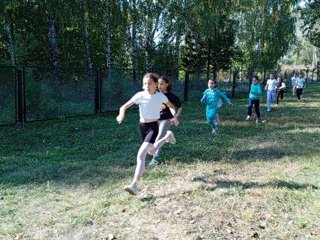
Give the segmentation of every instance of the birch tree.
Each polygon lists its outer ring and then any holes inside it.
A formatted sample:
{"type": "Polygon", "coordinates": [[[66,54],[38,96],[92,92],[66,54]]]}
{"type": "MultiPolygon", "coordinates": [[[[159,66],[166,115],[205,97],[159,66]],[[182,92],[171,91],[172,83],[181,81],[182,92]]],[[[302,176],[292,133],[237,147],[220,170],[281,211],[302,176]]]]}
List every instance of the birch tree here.
{"type": "Polygon", "coordinates": [[[8,52],[10,56],[10,61],[12,66],[16,66],[16,59],[15,46],[12,27],[13,26],[12,17],[12,9],[9,7],[8,6],[9,3],[3,0],[0,0],[0,5],[1,9],[0,16],[1,18],[1,14],[4,21],[4,26],[6,34],[7,43],[8,47],[8,52]]]}
{"type": "Polygon", "coordinates": [[[88,22],[88,16],[87,18],[88,13],[86,5],[86,0],[82,0],[81,2],[81,6],[82,14],[81,13],[82,19],[82,23],[83,41],[85,50],[87,61],[87,66],[89,70],[90,73],[92,73],[93,67],[92,55],[90,49],[89,39],[88,22]]]}
{"type": "Polygon", "coordinates": [[[277,61],[285,54],[291,44],[295,39],[295,19],[291,12],[297,1],[294,0],[282,1],[255,0],[250,2],[240,1],[241,4],[237,5],[238,11],[234,13],[239,23],[237,36],[238,38],[237,44],[242,51],[243,55],[242,61],[244,66],[248,67],[250,69],[258,68],[259,69],[272,69],[277,66],[277,61]]]}
{"type": "Polygon", "coordinates": [[[58,46],[56,30],[55,23],[55,19],[52,6],[54,4],[54,0],[49,0],[48,3],[47,13],[48,19],[48,35],[50,54],[51,58],[50,58],[54,71],[54,80],[58,80],[59,65],[58,46]]]}
{"type": "Polygon", "coordinates": [[[110,73],[111,65],[111,40],[110,23],[110,4],[109,0],[105,0],[105,8],[104,15],[105,23],[105,27],[106,45],[105,43],[106,49],[106,69],[109,77],[110,73]]]}

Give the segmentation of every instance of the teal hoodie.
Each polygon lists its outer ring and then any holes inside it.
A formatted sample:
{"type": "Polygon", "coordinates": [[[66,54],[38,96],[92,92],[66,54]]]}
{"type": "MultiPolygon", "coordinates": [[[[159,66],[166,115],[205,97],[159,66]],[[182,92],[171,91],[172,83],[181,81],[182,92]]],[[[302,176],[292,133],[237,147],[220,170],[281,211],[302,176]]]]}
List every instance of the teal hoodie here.
{"type": "Polygon", "coordinates": [[[262,94],[262,88],[260,83],[253,84],[252,82],[250,89],[249,98],[249,99],[253,100],[260,99],[260,98],[262,94]]]}
{"type": "Polygon", "coordinates": [[[217,86],[216,88],[212,89],[209,88],[205,90],[203,94],[207,97],[205,99],[201,99],[201,103],[203,103],[207,105],[207,107],[212,108],[217,108],[219,104],[220,99],[221,99],[227,103],[228,105],[231,103],[230,99],[226,96],[224,92],[221,92],[219,88],[217,86]]]}

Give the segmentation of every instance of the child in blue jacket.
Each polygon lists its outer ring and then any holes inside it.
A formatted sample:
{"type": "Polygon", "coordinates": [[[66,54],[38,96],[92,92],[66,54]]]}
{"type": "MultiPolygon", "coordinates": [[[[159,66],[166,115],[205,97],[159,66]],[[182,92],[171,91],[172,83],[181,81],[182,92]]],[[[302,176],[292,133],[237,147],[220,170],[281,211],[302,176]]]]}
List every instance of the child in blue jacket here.
{"type": "Polygon", "coordinates": [[[250,91],[249,95],[248,104],[247,116],[246,121],[250,120],[251,118],[253,105],[255,106],[255,110],[257,118],[256,117],[256,122],[257,124],[260,120],[260,112],[259,108],[260,102],[260,98],[262,94],[262,88],[260,83],[259,82],[258,76],[254,76],[252,80],[252,83],[250,87],[250,91]]]}
{"type": "Polygon", "coordinates": [[[226,102],[229,106],[233,105],[228,97],[222,92],[220,90],[217,86],[217,80],[210,79],[208,82],[208,89],[205,90],[201,99],[200,102],[205,104],[206,106],[206,118],[207,122],[211,125],[212,129],[212,133],[215,134],[217,133],[217,129],[215,121],[219,107],[219,103],[221,99],[226,102]]]}

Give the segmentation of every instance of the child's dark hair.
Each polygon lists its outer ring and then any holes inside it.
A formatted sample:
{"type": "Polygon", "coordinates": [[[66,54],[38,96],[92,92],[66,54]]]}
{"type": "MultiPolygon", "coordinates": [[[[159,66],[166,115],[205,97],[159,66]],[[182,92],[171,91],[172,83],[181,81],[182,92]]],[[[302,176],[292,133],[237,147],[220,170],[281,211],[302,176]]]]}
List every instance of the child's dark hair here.
{"type": "Polygon", "coordinates": [[[155,83],[158,83],[159,76],[155,73],[146,73],[143,78],[148,78],[152,79],[155,83]]]}
{"type": "Polygon", "coordinates": [[[215,88],[216,88],[218,83],[217,79],[209,79],[208,82],[211,81],[215,84],[215,88]]]}
{"type": "Polygon", "coordinates": [[[159,79],[160,81],[160,79],[166,81],[164,82],[168,84],[167,88],[167,92],[171,92],[172,88],[172,85],[168,78],[164,76],[160,76],[159,79]]]}
{"type": "Polygon", "coordinates": [[[253,78],[254,78],[258,81],[259,81],[259,77],[256,75],[254,75],[253,78]]]}

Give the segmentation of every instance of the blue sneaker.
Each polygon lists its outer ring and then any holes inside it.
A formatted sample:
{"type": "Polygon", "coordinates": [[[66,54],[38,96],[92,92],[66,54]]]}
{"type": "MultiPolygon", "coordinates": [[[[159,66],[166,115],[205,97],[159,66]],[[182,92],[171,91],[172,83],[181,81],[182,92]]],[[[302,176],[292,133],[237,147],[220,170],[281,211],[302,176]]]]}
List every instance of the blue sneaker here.
{"type": "Polygon", "coordinates": [[[158,161],[157,160],[153,158],[150,162],[149,165],[151,167],[156,167],[158,165],[158,161]]]}

